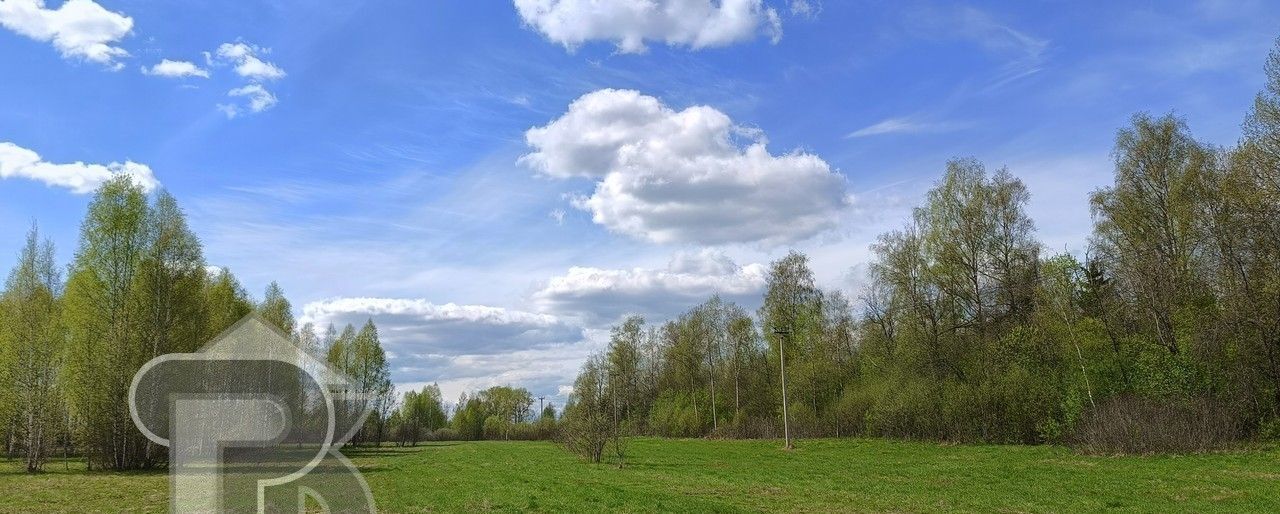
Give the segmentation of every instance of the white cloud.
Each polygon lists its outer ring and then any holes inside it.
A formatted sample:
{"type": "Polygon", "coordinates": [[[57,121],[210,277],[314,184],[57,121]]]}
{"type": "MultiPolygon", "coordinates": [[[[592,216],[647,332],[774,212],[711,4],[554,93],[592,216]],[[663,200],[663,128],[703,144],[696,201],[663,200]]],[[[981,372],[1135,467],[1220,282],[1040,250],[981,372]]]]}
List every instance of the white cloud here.
{"type": "Polygon", "coordinates": [[[228,95],[234,97],[244,97],[248,99],[248,106],[251,111],[256,113],[270,108],[277,103],[277,98],[260,84],[250,84],[242,87],[233,89],[228,92],[228,95]]]}
{"type": "Polygon", "coordinates": [[[481,305],[435,304],[422,299],[364,298],[339,298],[309,303],[303,308],[303,319],[321,325],[331,323],[339,326],[350,323],[358,326],[371,317],[379,327],[385,341],[398,346],[397,354],[492,354],[580,341],[583,337],[581,329],[565,323],[554,316],[481,305]]]}
{"type": "Polygon", "coordinates": [[[573,206],[592,213],[593,221],[618,233],[657,243],[697,242],[702,244],[757,243],[773,245],[801,240],[834,226],[836,214],[850,204],[846,180],[818,156],[798,151],[776,156],[768,152],[763,132],[735,124],[727,115],[709,106],[694,106],[678,112],[665,106],[657,99],[634,91],[605,89],[584,95],[570,105],[567,113],[546,125],[527,130],[526,141],[535,151],[522,157],[520,162],[544,175],[557,178],[585,177],[597,180],[594,193],[574,199],[573,206]]]}
{"type": "Polygon", "coordinates": [[[505,385],[528,388],[535,396],[547,396],[548,402],[558,402],[561,407],[568,396],[562,391],[572,383],[586,358],[602,345],[581,343],[543,349],[521,350],[499,355],[447,355],[411,356],[393,361],[393,380],[401,390],[418,389],[428,383],[438,383],[446,400],[453,401],[463,392],[472,392],[494,386],[505,385]]]}
{"type": "Polygon", "coordinates": [[[243,106],[234,104],[218,104],[217,108],[229,118],[234,118],[245,112],[245,107],[250,112],[258,113],[273,107],[278,101],[277,97],[263,86],[264,82],[280,79],[286,75],[285,71],[272,63],[264,61],[257,55],[269,53],[270,50],[245,42],[221,44],[214,53],[205,53],[205,60],[211,65],[233,65],[236,73],[250,82],[245,85],[228,91],[229,96],[246,98],[247,104],[243,106]]]}
{"type": "Polygon", "coordinates": [[[254,81],[261,81],[276,80],[282,78],[286,75],[285,71],[272,63],[261,60],[258,56],[270,51],[254,45],[241,42],[235,43],[224,43],[217,48],[216,54],[220,61],[234,64],[236,73],[241,76],[254,81]]]}
{"type": "Polygon", "coordinates": [[[130,55],[116,44],[132,30],[133,18],[106,9],[92,0],[68,0],[56,9],[47,9],[43,0],[0,0],[0,25],[24,36],[40,41],[49,42],[66,58],[79,58],[119,70],[123,65],[117,60],[130,55]]]}
{"type": "Polygon", "coordinates": [[[890,118],[847,134],[845,138],[859,138],[879,135],[896,134],[913,134],[949,132],[963,128],[965,124],[950,122],[927,122],[914,120],[910,118],[890,118]]]}
{"type": "Polygon", "coordinates": [[[532,296],[534,301],[544,311],[577,317],[593,324],[611,323],[626,315],[637,314],[656,320],[670,318],[718,293],[727,300],[750,306],[757,304],[766,284],[768,268],[761,264],[737,265],[722,253],[705,249],[696,253],[678,253],[664,269],[605,269],[586,267],[573,267],[566,274],[552,278],[532,296]]]}
{"type": "Polygon", "coordinates": [[[370,318],[377,325],[382,343],[389,354],[394,381],[402,387],[418,388],[425,383],[439,383],[447,399],[452,399],[462,392],[506,384],[530,388],[536,394],[554,395],[561,384],[571,383],[581,363],[599,343],[588,340],[586,331],[555,316],[482,305],[435,304],[423,299],[367,298],[339,298],[309,303],[303,309],[301,323],[313,322],[320,331],[330,323],[338,327],[350,323],[358,327],[370,318]]]}
{"type": "Polygon", "coordinates": [[[1050,45],[1050,41],[1017,29],[976,8],[959,6],[913,10],[909,16],[908,29],[926,39],[968,40],[995,55],[1005,56],[1006,61],[992,78],[985,90],[993,90],[1010,83],[1037,73],[1044,67],[1050,45]]]}
{"type": "Polygon", "coordinates": [[[0,142],[0,179],[23,178],[39,181],[51,186],[66,188],[77,194],[91,193],[102,184],[116,176],[127,175],[137,184],[148,192],[160,185],[149,166],[129,161],[123,163],[115,162],[105,165],[79,162],[60,164],[46,162],[35,152],[10,142],[0,142]]]}
{"type": "Polygon", "coordinates": [[[514,0],[515,7],[523,21],[551,41],[572,49],[588,41],[600,40],[613,42],[621,53],[636,53],[646,51],[645,40],[660,41],[672,46],[684,46],[694,49],[723,46],[751,39],[765,33],[776,43],[781,36],[781,24],[777,11],[764,5],[763,0],[635,0],[514,0]]]}
{"type": "Polygon", "coordinates": [[[141,71],[147,75],[159,76],[172,78],[193,77],[209,78],[209,72],[188,61],[176,61],[167,59],[163,59],[160,63],[154,65],[149,68],[144,66],[141,71]]]}
{"type": "Polygon", "coordinates": [[[820,0],[791,0],[789,5],[791,14],[794,16],[811,19],[815,19],[822,11],[822,6],[820,0]]]}

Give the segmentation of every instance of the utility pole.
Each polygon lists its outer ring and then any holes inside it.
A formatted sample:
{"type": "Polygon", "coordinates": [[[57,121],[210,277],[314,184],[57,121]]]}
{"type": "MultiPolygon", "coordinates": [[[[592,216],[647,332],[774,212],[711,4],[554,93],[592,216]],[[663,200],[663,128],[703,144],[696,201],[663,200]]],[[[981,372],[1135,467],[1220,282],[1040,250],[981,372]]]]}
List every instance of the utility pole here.
{"type": "Polygon", "coordinates": [[[793,448],[789,434],[788,412],[785,370],[785,353],[784,348],[787,337],[790,333],[789,328],[775,328],[773,333],[779,337],[779,346],[782,396],[783,410],[784,432],[785,449],[789,450],[793,448]]]}

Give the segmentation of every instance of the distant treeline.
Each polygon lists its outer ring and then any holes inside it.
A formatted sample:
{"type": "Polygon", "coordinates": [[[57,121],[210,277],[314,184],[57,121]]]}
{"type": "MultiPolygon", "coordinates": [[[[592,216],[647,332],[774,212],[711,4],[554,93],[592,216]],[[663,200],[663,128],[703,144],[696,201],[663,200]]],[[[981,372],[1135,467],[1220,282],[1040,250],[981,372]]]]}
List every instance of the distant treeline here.
{"type": "Polygon", "coordinates": [[[953,160],[904,228],[881,235],[873,248],[869,285],[856,300],[818,289],[804,255],[793,253],[772,264],[762,307],[754,315],[714,297],[676,319],[654,326],[634,317],[615,327],[608,348],[585,364],[566,409],[564,434],[571,447],[596,461],[625,435],[779,437],[783,434],[781,360],[785,360],[789,424],[800,436],[876,436],[1009,443],[1066,443],[1097,452],[1195,451],[1250,438],[1280,435],[1280,49],[1268,57],[1266,90],[1258,95],[1237,147],[1222,148],[1196,141],[1180,118],[1139,114],[1116,137],[1114,183],[1091,193],[1094,228],[1084,256],[1046,253],[1025,210],[1031,194],[1019,179],[1003,168],[989,174],[978,161],[953,160]]]}
{"type": "Polygon", "coordinates": [[[496,386],[468,394],[463,392],[454,408],[452,416],[448,415],[438,385],[432,384],[419,391],[407,391],[398,407],[388,418],[389,439],[403,445],[413,445],[422,441],[459,440],[545,440],[557,437],[559,426],[554,405],[546,402],[539,413],[534,407],[534,396],[526,388],[507,386],[496,386]]]}

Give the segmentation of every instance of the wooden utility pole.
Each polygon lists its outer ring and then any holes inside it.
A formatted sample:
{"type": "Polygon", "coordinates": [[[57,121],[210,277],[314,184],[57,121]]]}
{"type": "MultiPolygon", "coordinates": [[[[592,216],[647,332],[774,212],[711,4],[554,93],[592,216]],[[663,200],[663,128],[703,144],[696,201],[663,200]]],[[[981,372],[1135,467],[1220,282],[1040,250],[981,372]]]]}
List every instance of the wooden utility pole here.
{"type": "Polygon", "coordinates": [[[793,448],[789,434],[788,408],[785,369],[785,353],[784,348],[787,337],[790,333],[790,330],[786,328],[775,328],[774,332],[779,338],[780,367],[784,429],[784,435],[785,449],[789,450],[793,448]]]}

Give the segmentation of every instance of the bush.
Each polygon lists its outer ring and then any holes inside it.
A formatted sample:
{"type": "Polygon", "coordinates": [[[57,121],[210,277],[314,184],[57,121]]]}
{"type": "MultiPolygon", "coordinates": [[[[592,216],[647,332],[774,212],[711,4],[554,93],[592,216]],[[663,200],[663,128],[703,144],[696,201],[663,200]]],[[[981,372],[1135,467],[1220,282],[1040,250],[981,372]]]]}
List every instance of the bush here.
{"type": "Polygon", "coordinates": [[[1168,400],[1163,401],[1134,396],[1119,396],[1100,403],[1097,408],[1087,411],[1071,440],[1072,446],[1086,453],[1114,454],[1193,453],[1223,448],[1240,439],[1242,431],[1236,415],[1213,400],[1197,399],[1184,401],[1168,400]]]}
{"type": "Polygon", "coordinates": [[[782,427],[779,420],[769,419],[751,416],[744,412],[737,415],[731,420],[720,425],[718,429],[711,433],[709,437],[718,438],[762,439],[777,438],[782,437],[782,427]]]}
{"type": "Polygon", "coordinates": [[[509,439],[512,426],[510,422],[497,416],[489,416],[484,420],[483,425],[482,438],[488,440],[502,440],[509,439]]]}
{"type": "Polygon", "coordinates": [[[703,434],[699,413],[695,409],[689,395],[684,393],[664,393],[656,399],[650,412],[649,427],[655,434],[668,437],[696,437],[703,434]]]}
{"type": "Polygon", "coordinates": [[[430,441],[454,441],[462,439],[457,431],[451,428],[441,428],[428,433],[426,439],[430,441]]]}
{"type": "Polygon", "coordinates": [[[1265,441],[1280,441],[1280,418],[1272,418],[1260,423],[1258,429],[1258,439],[1265,441]]]}

